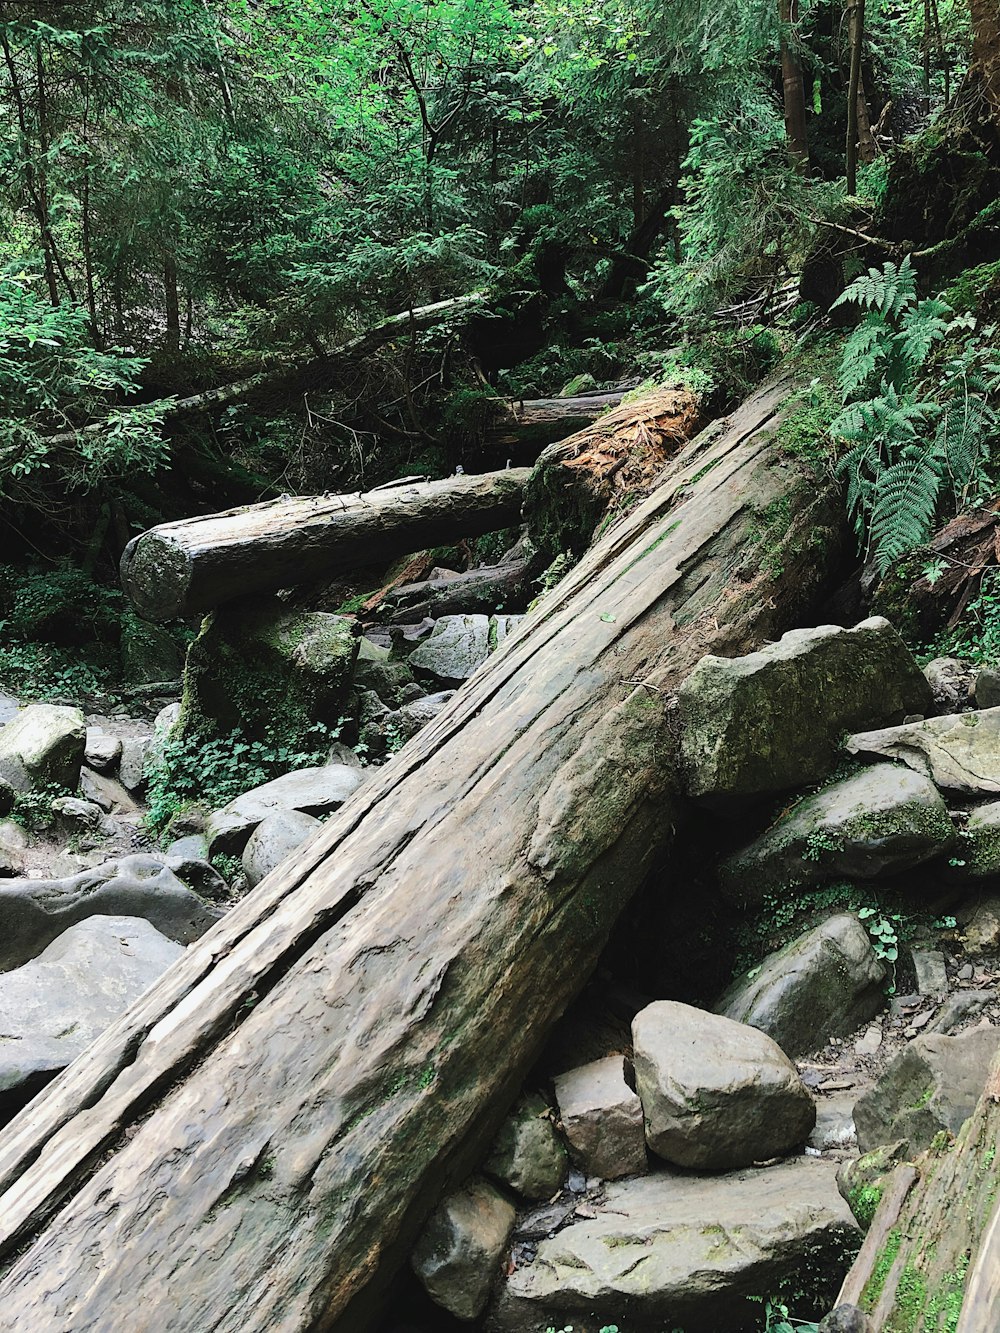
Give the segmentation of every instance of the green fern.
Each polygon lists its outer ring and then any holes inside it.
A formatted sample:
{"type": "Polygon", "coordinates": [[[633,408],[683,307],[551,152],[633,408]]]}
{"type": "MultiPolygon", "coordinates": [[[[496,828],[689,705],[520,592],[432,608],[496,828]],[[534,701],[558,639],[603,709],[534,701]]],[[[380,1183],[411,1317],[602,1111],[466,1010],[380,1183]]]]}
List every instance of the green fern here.
{"type": "Polygon", "coordinates": [[[985,467],[989,441],[997,434],[999,417],[989,402],[1000,387],[1000,367],[994,362],[995,327],[978,331],[973,316],[956,316],[944,300],[917,298],[916,279],[908,258],[897,268],[889,262],[853,282],[835,304],[853,303],[868,311],[845,343],[840,372],[843,409],[831,425],[831,433],[849,447],[837,467],[847,481],[847,505],[860,542],[883,575],[897,558],[925,542],[948,489],[959,506],[987,482],[985,467]],[[935,349],[943,343],[957,353],[941,363],[935,349]]]}

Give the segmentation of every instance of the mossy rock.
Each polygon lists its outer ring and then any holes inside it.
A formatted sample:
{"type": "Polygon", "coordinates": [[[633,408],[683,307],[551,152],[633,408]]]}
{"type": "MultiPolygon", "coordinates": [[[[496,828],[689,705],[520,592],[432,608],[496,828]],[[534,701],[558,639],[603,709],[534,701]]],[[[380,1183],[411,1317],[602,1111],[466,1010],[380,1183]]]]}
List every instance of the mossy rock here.
{"type": "Polygon", "coordinates": [[[351,619],[327,613],[290,611],[277,601],[254,602],[233,602],[208,616],[188,652],[180,717],[174,735],[182,739],[200,735],[224,736],[238,731],[249,739],[305,749],[308,730],[318,723],[335,724],[350,687],[358,650],[355,625],[351,619]]]}

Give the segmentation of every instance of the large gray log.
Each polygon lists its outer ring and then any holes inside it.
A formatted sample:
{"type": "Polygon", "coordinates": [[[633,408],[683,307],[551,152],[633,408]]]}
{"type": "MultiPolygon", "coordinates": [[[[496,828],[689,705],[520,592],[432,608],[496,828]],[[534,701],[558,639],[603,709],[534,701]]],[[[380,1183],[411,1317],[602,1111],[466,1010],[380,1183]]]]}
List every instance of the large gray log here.
{"type": "Polygon", "coordinates": [[[120,561],[122,585],[141,616],[156,622],[207,610],[235,597],[298,584],[337,571],[374,562],[386,563],[412,551],[510,527],[518,522],[529,469],[511,470],[387,486],[366,493],[288,498],[160,525],[132,539],[120,561]]]}
{"type": "Polygon", "coordinates": [[[352,797],[312,842],[244,899],[0,1136],[0,1254],[10,1266],[0,1284],[0,1329],[204,1333],[365,1329],[389,1275],[404,1260],[427,1211],[477,1161],[550,1028],[588,976],[619,913],[674,830],[675,727],[669,694],[704,652],[742,653],[783,632],[807,607],[838,548],[841,506],[830,482],[805,475],[783,457],[773,434],[788,382],[756,395],[719,430],[692,443],[653,495],[599,543],[458,693],[441,714],[352,797]],[[760,545],[763,530],[774,531],[764,560],[760,545]],[[782,524],[761,524],[779,504],[782,524]]]}

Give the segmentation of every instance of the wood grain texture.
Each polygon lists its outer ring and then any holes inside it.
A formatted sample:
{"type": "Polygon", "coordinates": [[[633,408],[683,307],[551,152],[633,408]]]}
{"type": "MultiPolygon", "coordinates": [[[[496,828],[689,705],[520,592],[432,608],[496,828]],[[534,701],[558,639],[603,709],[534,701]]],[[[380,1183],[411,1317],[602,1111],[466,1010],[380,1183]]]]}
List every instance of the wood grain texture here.
{"type": "Polygon", "coordinates": [[[389,561],[416,550],[509,527],[518,522],[529,469],[506,470],[388,487],[357,494],[286,498],[160,525],[132,539],[121,556],[122,586],[141,616],[154,622],[207,610],[233,598],[298,584],[368,563],[389,561]]]}
{"type": "Polygon", "coordinates": [[[994,1062],[982,1096],[954,1142],[932,1147],[913,1164],[896,1167],[865,1243],[841,1290],[840,1301],[851,1301],[869,1312],[874,1333],[904,1328],[910,1333],[936,1333],[957,1327],[957,1333],[991,1333],[1000,1327],[1000,1225],[995,1202],[1000,1171],[1000,1103],[995,1093],[1000,1084],[1000,1056],[994,1062]]]}
{"type": "Polygon", "coordinates": [[[809,603],[838,548],[841,509],[832,484],[797,472],[772,437],[777,415],[792,386],[784,381],[753,397],[725,426],[692,442],[653,495],[606,536],[456,695],[446,710],[350,799],[313,842],[262,882],[0,1135],[0,1329],[210,1333],[367,1329],[385,1280],[406,1258],[416,1231],[440,1192],[457,1183],[478,1160],[551,1026],[588,977],[613,923],[678,821],[672,689],[704,652],[746,651],[787,628],[809,603]],[[766,562],[760,557],[761,514],[779,501],[788,517],[766,562]]]}

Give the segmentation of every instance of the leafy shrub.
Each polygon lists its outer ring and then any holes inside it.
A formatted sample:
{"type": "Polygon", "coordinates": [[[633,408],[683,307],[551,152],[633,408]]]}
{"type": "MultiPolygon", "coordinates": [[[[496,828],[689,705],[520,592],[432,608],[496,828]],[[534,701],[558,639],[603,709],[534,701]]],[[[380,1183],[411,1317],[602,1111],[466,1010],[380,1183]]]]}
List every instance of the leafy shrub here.
{"type": "Polygon", "coordinates": [[[149,774],[147,823],[156,833],[162,832],[173,816],[188,805],[201,802],[216,809],[255,787],[293,770],[322,763],[330,743],[339,731],[320,723],[309,729],[315,743],[307,749],[297,750],[269,739],[249,740],[239,730],[223,737],[192,736],[182,740],[169,737],[155,748],[149,774]]]}

